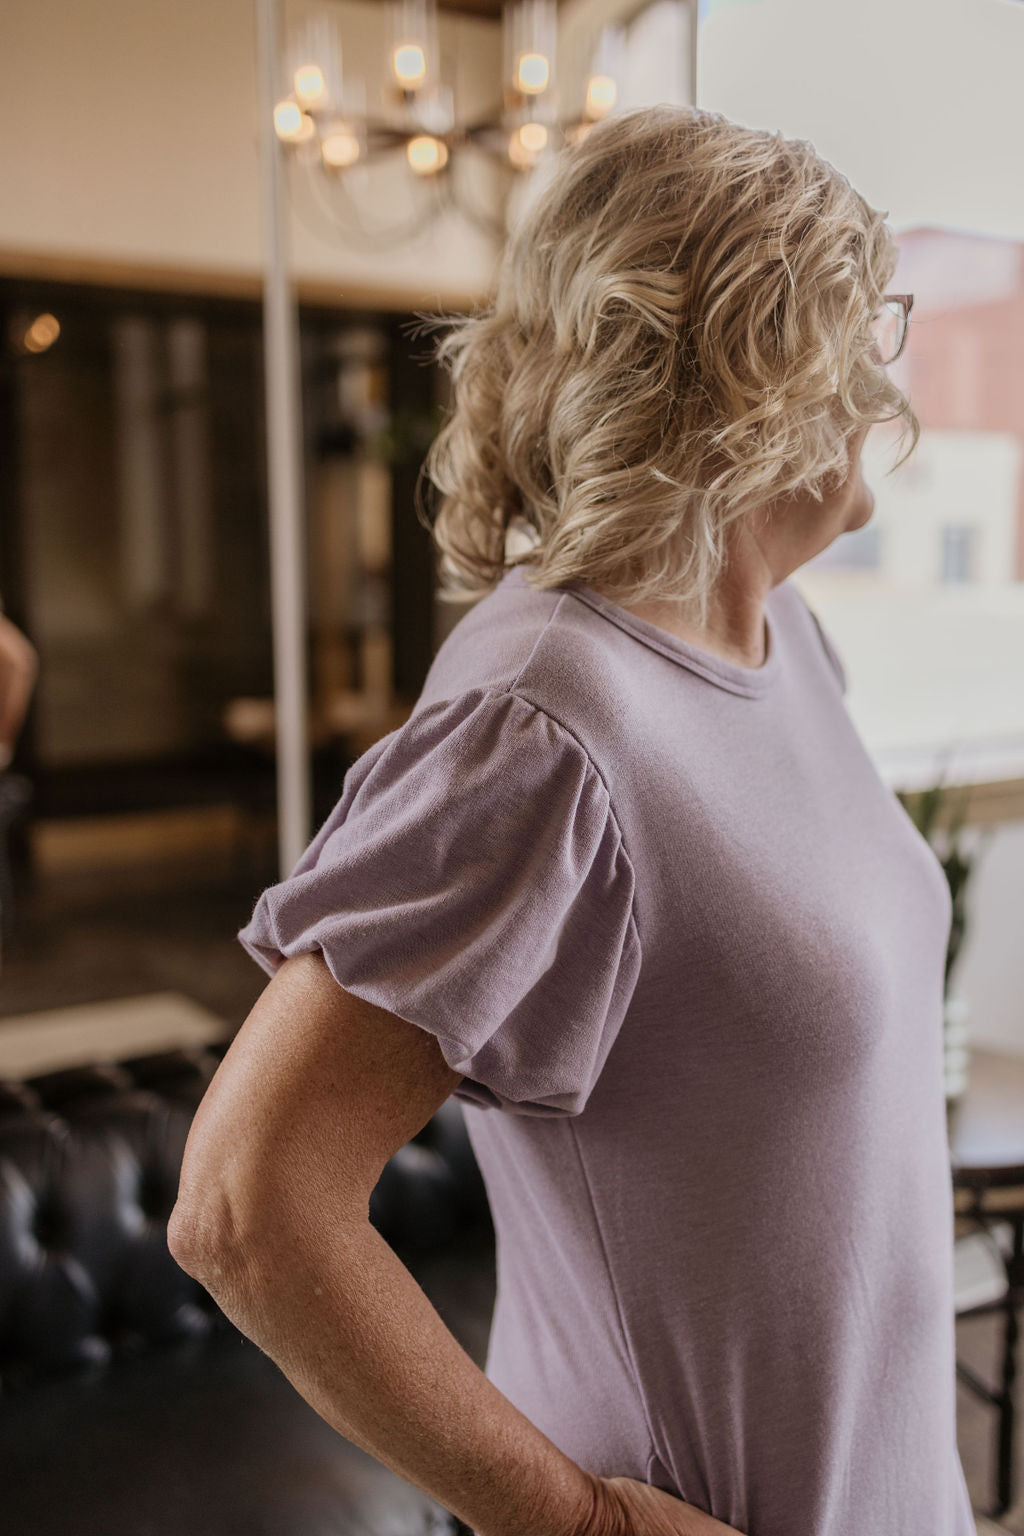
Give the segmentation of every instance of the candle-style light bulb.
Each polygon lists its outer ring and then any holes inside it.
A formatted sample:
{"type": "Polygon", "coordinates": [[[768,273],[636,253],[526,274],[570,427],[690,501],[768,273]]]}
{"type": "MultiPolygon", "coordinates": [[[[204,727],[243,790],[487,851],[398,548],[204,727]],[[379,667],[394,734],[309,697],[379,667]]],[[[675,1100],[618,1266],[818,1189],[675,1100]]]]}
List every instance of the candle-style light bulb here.
{"type": "Polygon", "coordinates": [[[426,77],[426,60],[423,48],[418,43],[405,43],[400,45],[393,51],[392,66],[396,79],[403,89],[415,89],[422,84],[426,77]]]}
{"type": "Polygon", "coordinates": [[[598,119],[608,114],[614,105],[617,97],[617,86],[615,80],[607,75],[596,74],[589,77],[586,95],[586,112],[588,117],[598,119]]]}
{"type": "Polygon", "coordinates": [[[360,159],[362,150],[358,134],[347,123],[339,121],[331,124],[324,132],[321,143],[321,153],[324,163],[332,169],[343,169],[354,164],[360,159]]]}
{"type": "Polygon", "coordinates": [[[410,166],[416,173],[423,176],[435,174],[443,168],[448,160],[448,149],[443,141],[431,135],[416,135],[407,143],[407,159],[410,166]]]}
{"type": "Polygon", "coordinates": [[[544,54],[537,52],[523,53],[518,59],[516,79],[517,88],[524,94],[537,94],[548,88],[551,76],[550,62],[544,54]]]}
{"type": "Polygon", "coordinates": [[[324,73],[318,64],[310,62],[297,66],[293,78],[293,87],[296,98],[304,108],[314,108],[322,104],[326,96],[326,83],[324,73]]]}
{"type": "Polygon", "coordinates": [[[285,95],[296,102],[302,111],[315,114],[336,112],[340,105],[342,50],[340,32],[335,18],[327,10],[304,16],[290,36],[286,54],[285,95]]]}
{"type": "Polygon", "coordinates": [[[303,127],[303,113],[297,102],[291,99],[285,99],[275,106],[273,115],[275,130],[280,139],[287,142],[295,142],[301,138],[303,127]]]}
{"type": "Polygon", "coordinates": [[[554,84],[557,29],[557,16],[554,0],[521,0],[503,7],[503,47],[506,87],[514,97],[538,96],[551,90],[554,84]]]}
{"type": "Polygon", "coordinates": [[[592,121],[598,120],[612,111],[618,98],[618,80],[624,75],[626,31],[623,25],[603,27],[591,59],[584,109],[584,117],[592,121]]]}
{"type": "Polygon", "coordinates": [[[510,136],[508,143],[509,158],[516,167],[522,169],[532,168],[538,161],[548,145],[549,133],[547,126],[540,122],[531,120],[522,124],[510,136]]]}
{"type": "Polygon", "coordinates": [[[420,92],[436,82],[438,50],[437,33],[436,0],[392,0],[392,45],[390,59],[393,80],[403,93],[420,92]]]}

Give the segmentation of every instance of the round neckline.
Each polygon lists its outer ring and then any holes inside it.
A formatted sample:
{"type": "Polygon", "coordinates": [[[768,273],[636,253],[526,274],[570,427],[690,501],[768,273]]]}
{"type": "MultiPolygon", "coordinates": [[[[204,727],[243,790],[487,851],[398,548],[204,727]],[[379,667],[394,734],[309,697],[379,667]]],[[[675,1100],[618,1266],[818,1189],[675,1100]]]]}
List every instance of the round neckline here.
{"type": "MultiPolygon", "coordinates": [[[[773,588],[766,600],[764,614],[766,658],[759,668],[749,668],[707,651],[632,613],[585,584],[572,583],[553,590],[574,597],[635,638],[670,659],[729,691],[753,697],[761,696],[772,687],[780,671],[778,631],[771,609],[771,599],[777,588],[773,588]]],[[[507,581],[518,573],[519,584],[527,585],[521,566],[513,566],[503,579],[507,581]]]]}

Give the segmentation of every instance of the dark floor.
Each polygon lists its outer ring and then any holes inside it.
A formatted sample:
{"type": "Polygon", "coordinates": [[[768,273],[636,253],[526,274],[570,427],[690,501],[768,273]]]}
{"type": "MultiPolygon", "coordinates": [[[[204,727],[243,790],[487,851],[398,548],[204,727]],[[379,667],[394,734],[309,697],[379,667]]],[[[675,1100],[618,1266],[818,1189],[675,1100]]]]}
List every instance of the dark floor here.
{"type": "MultiPolygon", "coordinates": [[[[258,857],[232,872],[195,870],[173,877],[161,868],[145,873],[62,876],[59,881],[19,877],[0,979],[0,1016],[167,989],[183,992],[225,1019],[233,1029],[241,1025],[268,978],[235,939],[237,929],[247,922],[261,887],[279,878],[271,864],[260,869],[258,857]]],[[[960,1382],[957,1387],[960,1452],[973,1504],[983,1514],[991,1509],[994,1447],[993,1412],[960,1382]]],[[[994,1381],[999,1347],[998,1322],[990,1316],[957,1322],[958,1354],[965,1364],[994,1381]]],[[[1017,1499],[1000,1524],[1015,1536],[1024,1536],[1024,1424],[1018,1433],[1017,1499]]],[[[486,1347],[486,1326],[482,1323],[464,1344],[481,1365],[486,1347]]],[[[493,1292],[481,1304],[486,1315],[493,1292]]]]}
{"type": "Polygon", "coordinates": [[[210,870],[180,865],[150,869],[63,873],[56,879],[18,873],[0,975],[0,1017],[27,1012],[163,990],[181,991],[225,1019],[234,1030],[241,1025],[269,978],[237,941],[236,931],[248,921],[261,888],[279,878],[271,865],[252,859],[232,874],[219,856],[210,870]]]}

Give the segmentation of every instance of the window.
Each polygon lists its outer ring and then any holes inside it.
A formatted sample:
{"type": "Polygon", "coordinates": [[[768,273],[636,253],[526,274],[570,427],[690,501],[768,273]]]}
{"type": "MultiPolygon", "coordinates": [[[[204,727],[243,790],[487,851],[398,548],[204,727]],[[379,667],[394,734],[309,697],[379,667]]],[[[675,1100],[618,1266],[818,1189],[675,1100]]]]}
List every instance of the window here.
{"type": "Polygon", "coordinates": [[[890,475],[896,441],[891,429],[875,426],[864,449],[864,474],[876,495],[877,564],[868,562],[861,534],[844,536],[793,576],[833,635],[848,667],[850,712],[883,772],[913,788],[948,768],[950,778],[1024,776],[1024,216],[1017,156],[1024,116],[1018,77],[1024,34],[1024,6],[979,0],[967,29],[955,0],[922,0],[896,7],[878,0],[844,11],[842,24],[816,0],[701,0],[699,104],[742,123],[808,140],[887,216],[902,250],[889,290],[916,294],[907,348],[893,369],[924,426],[916,454],[890,475]]]}
{"type": "Polygon", "coordinates": [[[941,530],[941,580],[946,583],[969,582],[972,578],[974,545],[977,529],[968,525],[946,525],[941,530]]]}
{"type": "Polygon", "coordinates": [[[866,440],[863,458],[865,476],[876,496],[872,521],[855,534],[844,535],[794,577],[819,612],[849,665],[851,712],[882,763],[918,764],[921,782],[952,749],[952,775],[973,776],[972,761],[987,761],[986,776],[1016,777],[1024,768],[1024,244],[951,231],[922,229],[900,234],[901,256],[892,290],[916,293],[907,347],[893,371],[923,423],[920,442],[911,459],[894,471],[898,431],[877,425],[866,440]],[[881,558],[869,568],[857,541],[873,528],[881,558]]]}

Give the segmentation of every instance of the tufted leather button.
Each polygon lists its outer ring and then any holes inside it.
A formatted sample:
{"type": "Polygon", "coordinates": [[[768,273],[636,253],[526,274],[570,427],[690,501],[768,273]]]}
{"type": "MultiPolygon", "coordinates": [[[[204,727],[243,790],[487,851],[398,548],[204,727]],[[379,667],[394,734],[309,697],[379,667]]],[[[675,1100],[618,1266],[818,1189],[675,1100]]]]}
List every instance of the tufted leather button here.
{"type": "Polygon", "coordinates": [[[44,1196],[36,1205],[31,1224],[31,1231],[40,1247],[46,1249],[59,1247],[61,1222],[56,1203],[51,1196],[44,1196]]]}

